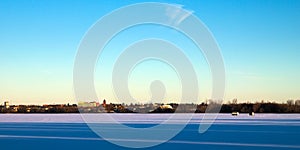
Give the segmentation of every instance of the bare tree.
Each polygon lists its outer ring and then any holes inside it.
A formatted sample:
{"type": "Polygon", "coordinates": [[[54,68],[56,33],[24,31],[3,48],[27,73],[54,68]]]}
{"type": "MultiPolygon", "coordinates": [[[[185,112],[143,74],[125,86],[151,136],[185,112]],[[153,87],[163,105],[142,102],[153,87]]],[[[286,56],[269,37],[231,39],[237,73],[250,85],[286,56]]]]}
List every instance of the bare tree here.
{"type": "Polygon", "coordinates": [[[295,103],[295,105],[300,106],[300,100],[296,100],[295,103]]]}
{"type": "Polygon", "coordinates": [[[287,104],[290,105],[294,105],[294,103],[295,105],[294,100],[287,100],[287,104]]]}
{"type": "Polygon", "coordinates": [[[238,102],[238,100],[237,99],[233,99],[232,102],[232,104],[237,104],[238,102]]]}

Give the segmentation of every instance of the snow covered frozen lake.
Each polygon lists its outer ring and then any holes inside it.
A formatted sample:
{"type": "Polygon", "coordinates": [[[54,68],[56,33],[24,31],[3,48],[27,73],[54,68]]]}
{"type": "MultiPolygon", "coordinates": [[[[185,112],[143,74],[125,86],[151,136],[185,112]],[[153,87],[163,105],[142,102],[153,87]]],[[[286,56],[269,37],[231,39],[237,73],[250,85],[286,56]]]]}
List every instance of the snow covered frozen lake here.
{"type": "MultiPolygon", "coordinates": [[[[176,136],[167,142],[157,146],[151,147],[148,149],[229,149],[249,149],[253,150],[262,149],[300,149],[300,114],[255,114],[255,116],[248,116],[248,114],[242,114],[238,116],[231,116],[231,114],[219,114],[212,126],[204,133],[198,133],[199,124],[204,114],[195,114],[185,128],[176,136]]],[[[31,149],[35,150],[42,149],[124,149],[124,148],[108,142],[93,132],[85,123],[80,114],[0,114],[0,141],[1,149],[31,149]]],[[[134,128],[146,128],[161,123],[173,114],[111,114],[113,118],[124,124],[134,128]]],[[[180,117],[177,117],[176,123],[181,123],[180,117]]],[[[115,127],[116,132],[125,132],[115,127]]],[[[184,114],[175,114],[184,117],[184,114]]],[[[98,114],[90,114],[93,115],[100,115],[98,114]]],[[[113,126],[107,126],[108,128],[113,126]]]]}

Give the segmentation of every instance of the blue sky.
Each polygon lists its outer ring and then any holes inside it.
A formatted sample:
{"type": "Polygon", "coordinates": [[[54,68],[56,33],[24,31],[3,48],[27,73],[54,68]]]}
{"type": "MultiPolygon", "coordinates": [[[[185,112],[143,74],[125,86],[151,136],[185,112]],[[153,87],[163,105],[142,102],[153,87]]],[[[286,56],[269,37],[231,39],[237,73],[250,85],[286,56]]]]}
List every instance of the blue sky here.
{"type": "MultiPolygon", "coordinates": [[[[1,22],[0,29],[0,101],[9,100],[13,103],[60,103],[75,102],[72,84],[72,77],[73,65],[78,45],[87,30],[102,16],[118,8],[126,5],[145,1],[66,1],[49,1],[43,0],[21,1],[7,1],[0,1],[0,18],[1,22]]],[[[221,49],[225,64],[227,75],[227,81],[225,101],[237,98],[241,101],[256,101],[265,100],[282,102],[290,98],[295,99],[300,99],[299,87],[300,83],[300,64],[299,60],[300,54],[300,1],[296,0],[211,0],[207,1],[157,1],[183,5],[185,9],[193,11],[195,15],[201,19],[213,34],[221,49]]],[[[175,42],[180,40],[181,36],[164,29],[148,26],[142,26],[121,33],[115,42],[122,41],[122,36],[131,37],[123,45],[131,43],[137,36],[144,37],[160,37],[175,42]],[[153,34],[153,30],[161,30],[164,34],[153,34]],[[135,31],[140,31],[138,35],[135,31]]],[[[199,60],[190,54],[191,59],[201,68],[196,72],[203,75],[199,79],[199,86],[202,91],[200,97],[202,99],[209,98],[210,88],[210,77],[204,62],[200,55],[199,60]]],[[[129,79],[133,81],[132,86],[132,93],[141,82],[134,83],[134,78],[129,79]]],[[[96,83],[101,90],[101,73],[96,79],[96,83]]],[[[146,68],[158,64],[144,64],[146,68]]],[[[170,97],[177,92],[169,91],[170,97]]],[[[132,76],[138,78],[139,72],[137,67],[137,74],[132,76]]],[[[144,95],[146,89],[136,96],[144,95]]],[[[104,98],[113,99],[110,95],[102,97],[104,98]]],[[[106,58],[113,57],[109,52],[106,58]]],[[[189,42],[182,42],[183,47],[189,42]]],[[[111,47],[116,46],[123,46],[111,44],[111,47]]]]}

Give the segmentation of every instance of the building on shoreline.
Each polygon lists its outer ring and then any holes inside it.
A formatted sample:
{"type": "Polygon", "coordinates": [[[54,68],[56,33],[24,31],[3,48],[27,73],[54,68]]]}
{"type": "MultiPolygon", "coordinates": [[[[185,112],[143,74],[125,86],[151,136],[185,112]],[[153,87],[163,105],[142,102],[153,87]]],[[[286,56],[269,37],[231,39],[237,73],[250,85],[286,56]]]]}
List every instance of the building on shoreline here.
{"type": "Polygon", "coordinates": [[[9,101],[5,101],[4,103],[4,107],[7,109],[9,109],[10,106],[9,101]]]}

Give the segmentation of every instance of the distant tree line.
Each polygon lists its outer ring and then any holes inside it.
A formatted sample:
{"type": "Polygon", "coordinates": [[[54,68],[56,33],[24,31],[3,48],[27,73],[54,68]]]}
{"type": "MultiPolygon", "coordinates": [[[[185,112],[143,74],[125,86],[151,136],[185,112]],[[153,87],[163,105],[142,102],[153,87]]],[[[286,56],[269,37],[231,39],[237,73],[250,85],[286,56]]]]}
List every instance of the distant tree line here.
{"type": "Polygon", "coordinates": [[[45,105],[41,106],[37,105],[15,105],[8,107],[0,106],[0,113],[79,113],[78,108],[76,104],[71,105],[67,104],[68,105],[45,105]]]}
{"type": "MultiPolygon", "coordinates": [[[[203,113],[208,112],[207,110],[208,108],[215,109],[212,107],[207,107],[211,104],[219,107],[220,109],[219,113],[231,113],[233,112],[248,113],[252,112],[257,113],[300,113],[300,100],[295,101],[289,100],[285,103],[280,104],[273,102],[267,102],[261,101],[263,102],[249,103],[237,103],[236,99],[226,104],[217,104],[219,103],[212,104],[212,102],[197,104],[181,104],[171,103],[166,105],[162,104],[158,105],[155,109],[147,111],[143,111],[142,108],[147,108],[142,104],[138,105],[134,105],[136,107],[140,107],[137,112],[133,109],[133,105],[117,104],[108,104],[104,106],[103,105],[92,107],[79,107],[75,104],[71,105],[67,104],[68,105],[45,105],[41,106],[33,105],[16,105],[8,107],[0,106],[0,113],[80,113],[78,112],[87,113],[103,113],[107,112],[112,113],[138,113],[136,112],[151,113],[203,113]]],[[[149,105],[153,108],[152,104],[144,104],[149,105]]]]}
{"type": "Polygon", "coordinates": [[[243,113],[253,112],[258,113],[300,113],[300,105],[279,104],[277,103],[259,103],[251,104],[244,103],[240,104],[227,104],[223,105],[220,112],[223,113],[229,113],[235,111],[243,113]]]}
{"type": "MultiPolygon", "coordinates": [[[[213,104],[220,107],[221,107],[219,112],[222,113],[233,113],[231,112],[249,113],[253,112],[256,113],[300,113],[300,100],[295,101],[291,100],[288,100],[287,103],[283,103],[281,104],[273,102],[266,102],[246,103],[237,103],[237,100],[233,100],[233,102],[232,103],[222,104],[213,104]]],[[[163,109],[160,107],[153,111],[151,112],[154,113],[171,113],[175,112],[180,113],[193,113],[193,112],[197,113],[201,113],[210,112],[208,111],[207,111],[209,104],[205,103],[203,103],[199,105],[193,104],[180,104],[180,110],[177,109],[179,105],[177,104],[169,104],[174,108],[172,109],[163,109]]]]}
{"type": "Polygon", "coordinates": [[[229,113],[234,112],[247,113],[251,112],[260,113],[300,113],[300,100],[295,100],[297,101],[291,100],[287,100],[287,102],[285,103],[268,102],[264,102],[263,99],[261,102],[251,103],[238,103],[236,98],[233,101],[226,104],[223,104],[221,108],[220,113],[229,113]]]}

